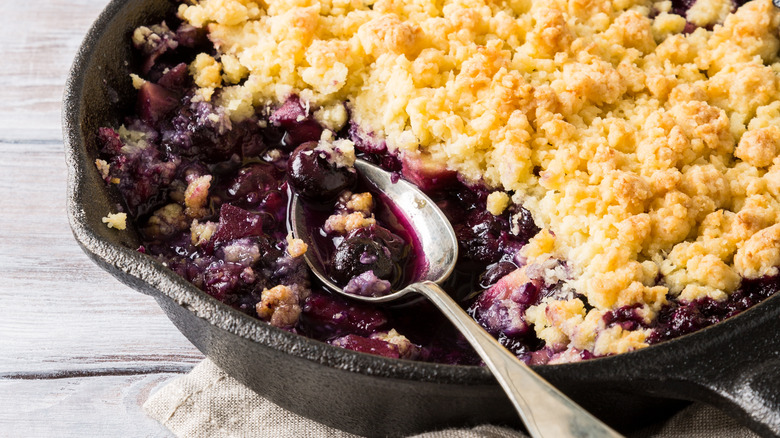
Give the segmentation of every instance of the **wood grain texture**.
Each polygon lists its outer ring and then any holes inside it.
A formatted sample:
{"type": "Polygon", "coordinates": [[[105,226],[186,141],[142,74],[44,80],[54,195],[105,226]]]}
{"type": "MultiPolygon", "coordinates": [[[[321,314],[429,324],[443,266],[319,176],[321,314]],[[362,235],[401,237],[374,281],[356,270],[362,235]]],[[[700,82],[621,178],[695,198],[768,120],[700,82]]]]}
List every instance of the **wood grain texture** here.
{"type": "Polygon", "coordinates": [[[60,144],[21,143],[17,144],[0,143],[0,173],[3,177],[0,186],[0,228],[5,235],[0,251],[0,276],[4,281],[0,294],[0,349],[3,353],[0,363],[0,377],[57,374],[92,371],[106,374],[106,368],[117,368],[126,373],[133,369],[146,373],[151,370],[184,371],[201,357],[172,326],[153,300],[122,285],[91,262],[74,241],[67,223],[64,201],[65,164],[60,144]]]}
{"type": "Polygon", "coordinates": [[[0,436],[169,436],[167,430],[145,416],[140,408],[150,392],[174,377],[189,370],[204,357],[174,327],[151,298],[127,288],[90,261],[72,237],[65,212],[65,168],[60,121],[61,100],[67,73],[83,36],[108,0],[34,0],[23,2],[1,1],[0,11],[5,23],[0,28],[0,123],[0,436]]]}
{"type": "Polygon", "coordinates": [[[0,1],[0,16],[4,17],[0,31],[0,91],[4,104],[0,109],[0,140],[8,141],[39,140],[57,142],[61,139],[60,118],[61,99],[65,78],[81,41],[89,27],[106,4],[107,0],[30,0],[24,1],[0,1]]]}
{"type": "Polygon", "coordinates": [[[0,431],[0,436],[49,437],[141,437],[167,437],[171,434],[161,425],[144,414],[138,407],[154,391],[169,381],[176,374],[156,374],[150,375],[112,376],[85,378],[67,378],[51,380],[25,381],[0,381],[0,400],[14,400],[14,403],[0,403],[0,425],[5,425],[0,431]]]}

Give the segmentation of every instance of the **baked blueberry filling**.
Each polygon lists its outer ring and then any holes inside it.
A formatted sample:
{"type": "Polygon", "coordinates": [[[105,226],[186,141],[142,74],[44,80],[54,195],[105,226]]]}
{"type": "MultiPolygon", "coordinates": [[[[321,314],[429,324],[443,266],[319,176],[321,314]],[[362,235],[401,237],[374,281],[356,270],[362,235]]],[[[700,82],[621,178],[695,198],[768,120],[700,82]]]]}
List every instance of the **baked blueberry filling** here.
{"type": "MultiPolygon", "coordinates": [[[[567,157],[573,174],[613,172],[608,210],[622,208],[638,214],[614,226],[613,234],[668,235],[684,231],[675,242],[690,245],[662,260],[668,249],[640,252],[628,274],[644,279],[629,284],[639,298],[626,305],[583,290],[575,262],[554,251],[556,230],[539,220],[539,187],[497,193],[487,181],[474,178],[389,147],[386,138],[350,115],[352,101],[326,108],[348,119],[337,128],[329,128],[304,94],[289,93],[277,102],[258,104],[240,118],[231,117],[230,90],[207,86],[235,74],[237,86],[257,80],[231,65],[236,56],[218,50],[220,39],[186,22],[172,28],[163,24],[138,29],[132,38],[139,58],[134,84],[138,90],[136,109],[120,128],[101,128],[98,133],[101,159],[96,163],[105,181],[121,193],[124,209],[142,236],[142,250],[218,300],[280,328],[348,349],[391,357],[461,364],[479,363],[477,357],[443,317],[423,301],[399,309],[367,306],[331,294],[310,275],[302,254],[318,258],[333,281],[358,295],[380,296],[413,280],[416,267],[415,238],[388,204],[362,180],[351,164],[356,157],[368,160],[421,187],[447,215],[457,235],[460,254],[455,272],[444,286],[478,322],[520,358],[534,364],[587,359],[615,351],[577,346],[594,344],[594,332],[613,334],[615,343],[642,345],[657,343],[707,327],[743,311],[778,291],[777,269],[763,269],[758,276],[724,277],[724,286],[710,287],[689,261],[697,257],[698,266],[722,269],[709,255],[697,254],[696,226],[732,217],[704,211],[720,189],[700,188],[722,163],[705,157],[647,176],[649,188],[624,170],[614,169],[643,150],[598,149],[591,163],[570,164],[583,157],[567,157]],[[293,192],[305,199],[313,248],[288,235],[286,209],[293,192]],[[666,224],[686,198],[671,196],[670,180],[687,178],[685,196],[702,204],[700,217],[675,228],[666,224]],[[673,212],[648,226],[650,210],[673,212]],[[651,189],[661,193],[654,203],[641,204],[651,189]],[[528,253],[544,247],[556,256],[539,257],[528,253]],[[218,57],[224,70],[213,69],[218,57]],[[661,289],[675,292],[654,296],[661,289]]],[[[667,15],[653,31],[665,36],[662,27],[685,20],[680,36],[715,27],[744,3],[682,1],[660,4],[649,15],[667,15]]],[[[682,161],[694,148],[727,138],[727,134],[710,135],[707,114],[695,87],[661,90],[676,80],[671,74],[654,84],[653,93],[689,100],[679,107],[698,118],[692,129],[705,140],[691,141],[679,153],[682,161]]],[[[556,152],[542,148],[528,178],[552,185],[556,152]]],[[[564,133],[575,122],[594,123],[597,118],[579,113],[567,119],[552,119],[538,129],[564,133]]],[[[773,160],[740,143],[737,157],[764,169],[773,160]]],[[[752,269],[749,250],[735,256],[736,246],[724,262],[752,269]]],[[[589,99],[619,113],[616,102],[602,102],[598,92],[577,99],[589,99]]],[[[586,226],[573,220],[558,225],[575,236],[586,226]]],[[[656,158],[672,159],[671,139],[659,146],[656,158]]],[[[670,139],[683,138],[684,129],[677,125],[664,134],[670,139]]],[[[650,50],[623,36],[624,44],[637,53],[650,50]]],[[[615,124],[605,136],[618,143],[622,127],[615,124]]],[[[769,127],[753,136],[756,144],[768,143],[769,127]]],[[[575,107],[583,103],[558,97],[555,105],[575,107]]],[[[541,14],[534,19],[560,27],[554,17],[541,14]]],[[[746,225],[764,220],[753,216],[734,219],[746,225]]],[[[605,270],[613,274],[630,268],[620,265],[605,270]]],[[[593,283],[608,290],[608,281],[597,282],[599,271],[593,283]]],[[[594,263],[609,264],[594,251],[594,263]]],[[[543,53],[548,42],[541,39],[537,48],[543,53]]],[[[573,81],[583,78],[564,68],[573,81]]],[[[770,223],[762,225],[770,241],[770,223]]],[[[440,131],[459,127],[453,123],[440,131]]]]}

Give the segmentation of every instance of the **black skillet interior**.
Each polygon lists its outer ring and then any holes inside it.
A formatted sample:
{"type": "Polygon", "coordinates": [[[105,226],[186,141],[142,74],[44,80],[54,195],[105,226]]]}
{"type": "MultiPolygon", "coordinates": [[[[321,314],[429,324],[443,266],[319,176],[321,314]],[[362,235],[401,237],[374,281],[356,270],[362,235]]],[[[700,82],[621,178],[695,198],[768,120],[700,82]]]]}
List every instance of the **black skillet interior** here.
{"type": "MultiPolygon", "coordinates": [[[[117,126],[135,100],[129,78],[130,36],[135,26],[157,23],[176,6],[167,0],[112,0],[88,33],[75,61],[65,90],[63,119],[65,148],[69,170],[68,189],[68,212],[74,235],[86,253],[99,265],[127,284],[155,298],[181,332],[225,371],[283,407],[326,424],[361,435],[398,436],[440,428],[489,422],[519,426],[517,415],[489,373],[481,367],[452,366],[387,359],[341,349],[282,331],[242,314],[208,296],[149,257],[135,251],[139,242],[133,230],[119,231],[107,228],[100,219],[120,202],[116,194],[106,188],[94,167],[96,131],[99,126],[117,126]]],[[[683,405],[679,400],[699,400],[718,406],[762,435],[780,435],[780,298],[775,297],[725,322],[684,337],[632,353],[571,364],[536,367],[537,372],[602,419],[626,432],[668,415],[683,405]]]]}

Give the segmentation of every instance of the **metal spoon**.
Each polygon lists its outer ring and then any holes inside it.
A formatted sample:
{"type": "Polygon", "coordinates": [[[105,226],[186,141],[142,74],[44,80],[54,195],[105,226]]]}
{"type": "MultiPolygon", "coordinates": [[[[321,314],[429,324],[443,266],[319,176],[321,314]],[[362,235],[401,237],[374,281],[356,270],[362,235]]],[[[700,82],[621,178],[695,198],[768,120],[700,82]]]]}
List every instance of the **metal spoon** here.
{"type": "MultiPolygon", "coordinates": [[[[368,297],[345,293],[342,289],[330,281],[317,257],[311,257],[306,253],[305,258],[313,273],[329,288],[352,299],[374,303],[384,303],[396,300],[412,292],[422,295],[438,307],[466,338],[491,371],[514,405],[532,437],[617,437],[621,436],[556,389],[505,348],[462,309],[438,284],[449,278],[457,259],[458,247],[453,228],[440,209],[414,185],[402,180],[392,183],[390,174],[378,167],[358,159],[354,164],[358,172],[402,212],[414,229],[414,233],[418,238],[426,263],[416,282],[384,296],[368,297]]],[[[293,236],[311,244],[305,222],[306,218],[301,200],[295,194],[291,205],[290,220],[293,236]]]]}

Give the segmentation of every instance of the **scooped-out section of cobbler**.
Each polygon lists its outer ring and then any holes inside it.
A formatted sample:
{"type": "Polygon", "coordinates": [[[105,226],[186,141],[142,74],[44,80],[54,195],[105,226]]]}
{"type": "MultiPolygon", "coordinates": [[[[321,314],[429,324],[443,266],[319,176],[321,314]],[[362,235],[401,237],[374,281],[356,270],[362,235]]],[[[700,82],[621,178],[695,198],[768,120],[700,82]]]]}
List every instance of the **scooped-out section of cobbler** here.
{"type": "Polygon", "coordinates": [[[522,1],[453,0],[297,1],[200,0],[181,5],[166,22],[137,29],[131,38],[138,54],[137,70],[129,79],[138,90],[137,109],[121,126],[100,128],[98,174],[121,194],[124,204],[103,220],[120,233],[128,220],[143,236],[142,250],[222,302],[278,327],[348,349],[399,358],[459,364],[480,363],[472,350],[439,313],[424,301],[400,308],[367,306],[329,293],[310,274],[302,255],[319,257],[331,278],[356,294],[378,297],[405,281],[416,261],[414,238],[360,179],[353,166],[356,156],[372,162],[419,186],[443,209],[457,233],[460,254],[454,276],[444,286],[485,329],[523,360],[532,364],[570,362],[631,351],[707,327],[741,312],[774,294],[780,285],[780,10],[769,0],[611,1],[522,1]],[[293,191],[306,199],[317,249],[291,237],[286,226],[287,206],[293,191]]]}

